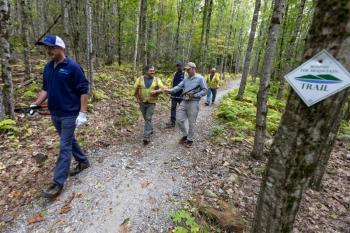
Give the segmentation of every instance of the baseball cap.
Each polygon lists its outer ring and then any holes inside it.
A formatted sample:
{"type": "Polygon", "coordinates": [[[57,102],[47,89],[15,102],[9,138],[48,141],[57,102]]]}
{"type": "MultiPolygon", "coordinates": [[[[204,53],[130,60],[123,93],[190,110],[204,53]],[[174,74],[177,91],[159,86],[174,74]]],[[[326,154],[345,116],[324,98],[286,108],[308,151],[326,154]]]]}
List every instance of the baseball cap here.
{"type": "Polygon", "coordinates": [[[45,45],[50,47],[54,47],[57,46],[63,48],[65,48],[65,44],[63,40],[59,37],[54,35],[46,35],[42,40],[37,43],[37,45],[45,45]]]}
{"type": "Polygon", "coordinates": [[[189,62],[185,65],[184,69],[195,68],[196,68],[196,64],[192,62],[189,62]]]}
{"type": "Polygon", "coordinates": [[[176,64],[176,66],[183,66],[183,63],[181,61],[177,61],[176,64]]]}

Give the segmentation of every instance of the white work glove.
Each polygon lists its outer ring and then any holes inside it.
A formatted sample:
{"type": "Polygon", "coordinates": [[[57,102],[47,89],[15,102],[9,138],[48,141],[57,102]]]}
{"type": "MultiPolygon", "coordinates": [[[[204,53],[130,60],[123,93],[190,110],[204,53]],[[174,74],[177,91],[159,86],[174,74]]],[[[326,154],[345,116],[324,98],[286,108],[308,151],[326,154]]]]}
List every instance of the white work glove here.
{"type": "Polygon", "coordinates": [[[86,113],[82,112],[79,112],[79,114],[77,118],[75,124],[76,122],[76,127],[79,127],[86,123],[87,121],[86,113]]]}
{"type": "Polygon", "coordinates": [[[31,104],[30,107],[31,109],[29,111],[29,116],[34,116],[38,115],[38,114],[37,110],[36,110],[38,106],[35,104],[31,104]]]}

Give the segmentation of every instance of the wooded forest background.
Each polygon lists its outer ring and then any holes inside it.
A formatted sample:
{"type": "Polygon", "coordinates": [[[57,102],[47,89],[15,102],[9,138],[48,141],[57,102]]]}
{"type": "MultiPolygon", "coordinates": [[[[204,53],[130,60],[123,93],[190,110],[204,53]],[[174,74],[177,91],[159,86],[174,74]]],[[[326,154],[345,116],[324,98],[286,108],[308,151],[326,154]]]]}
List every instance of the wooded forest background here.
{"type": "MultiPolygon", "coordinates": [[[[160,68],[167,68],[172,67],[175,61],[193,61],[197,63],[202,71],[207,71],[210,66],[217,67],[220,71],[241,72],[247,47],[255,1],[228,0],[176,0],[142,0],[138,1],[108,0],[101,1],[81,0],[72,1],[64,0],[59,1],[41,0],[32,1],[24,0],[10,1],[10,37],[11,51],[15,58],[19,58],[23,52],[25,63],[29,61],[30,54],[40,51],[34,44],[39,37],[62,15],[49,33],[59,35],[66,42],[68,55],[74,57],[78,62],[86,64],[89,58],[87,54],[88,47],[92,48],[91,55],[94,65],[105,64],[132,64],[138,68],[146,64],[153,64],[160,68]]],[[[274,65],[274,77],[279,77],[286,71],[287,63],[295,64],[300,62],[305,39],[308,31],[312,16],[312,1],[306,1],[304,12],[300,11],[300,0],[289,0],[287,9],[278,38],[278,50],[274,65]],[[295,30],[298,16],[302,22],[299,28],[295,30]]],[[[254,76],[261,74],[262,58],[264,52],[271,14],[271,1],[262,1],[260,17],[257,17],[257,31],[252,53],[251,72],[254,76]]]]}

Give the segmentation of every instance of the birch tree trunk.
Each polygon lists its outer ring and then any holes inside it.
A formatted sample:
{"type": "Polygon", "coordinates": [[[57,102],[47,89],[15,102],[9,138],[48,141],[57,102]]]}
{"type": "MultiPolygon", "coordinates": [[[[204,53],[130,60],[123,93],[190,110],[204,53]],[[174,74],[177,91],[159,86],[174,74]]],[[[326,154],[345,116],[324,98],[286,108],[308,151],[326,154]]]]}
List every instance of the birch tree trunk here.
{"type": "Polygon", "coordinates": [[[279,33],[281,21],[284,14],[285,8],[285,0],[275,0],[268,37],[268,41],[267,46],[265,53],[264,64],[264,69],[262,78],[260,80],[257,102],[256,125],[254,144],[253,150],[251,154],[253,158],[258,159],[262,159],[264,147],[266,128],[267,106],[267,102],[269,93],[270,83],[270,79],[273,61],[275,54],[278,33],[279,33]]]}
{"type": "Polygon", "coordinates": [[[70,49],[70,42],[69,25],[69,17],[68,4],[67,0],[61,0],[62,9],[61,10],[61,16],[63,32],[63,36],[66,46],[66,47],[65,51],[67,55],[69,55],[70,49]]]}
{"type": "MultiPolygon", "coordinates": [[[[318,164],[332,148],[339,125],[339,118],[344,107],[348,90],[344,90],[308,108],[292,89],[289,94],[288,102],[273,144],[268,153],[268,162],[264,174],[258,199],[252,233],[268,233],[292,232],[294,222],[304,192],[307,188],[318,164]]],[[[314,18],[304,53],[305,60],[309,59],[323,49],[327,50],[344,65],[346,69],[350,69],[350,9],[348,0],[334,0],[324,1],[318,0],[314,3],[316,8],[314,18]]]]}
{"type": "Polygon", "coordinates": [[[90,92],[92,91],[93,87],[93,63],[92,61],[93,57],[93,53],[92,34],[92,21],[91,4],[91,0],[85,0],[86,14],[86,20],[87,44],[87,49],[86,54],[88,69],[87,75],[90,83],[90,92]]]}
{"type": "Polygon", "coordinates": [[[13,118],[14,116],[14,94],[11,69],[9,62],[11,54],[10,53],[9,35],[10,27],[10,11],[9,13],[10,6],[10,2],[7,0],[0,0],[0,55],[1,75],[1,79],[4,87],[0,91],[0,120],[4,119],[5,115],[7,115],[13,118]]]}
{"type": "MultiPolygon", "coordinates": [[[[296,40],[301,26],[303,14],[305,6],[305,1],[307,0],[301,0],[298,14],[294,28],[293,33],[289,42],[289,46],[290,48],[294,48],[296,44],[296,40]]],[[[285,63],[286,67],[285,71],[289,72],[290,70],[291,72],[291,66],[294,49],[289,49],[288,51],[287,49],[287,54],[285,63]]],[[[280,83],[277,95],[277,99],[281,99],[282,98],[285,87],[285,79],[282,77],[280,77],[280,83]]]]}
{"type": "MultiPolygon", "coordinates": [[[[262,54],[264,50],[263,48],[264,48],[266,44],[267,30],[268,23],[269,23],[271,18],[271,14],[269,12],[268,16],[262,17],[261,25],[260,25],[258,37],[259,38],[259,42],[256,47],[256,54],[255,61],[253,66],[252,77],[252,83],[255,83],[256,81],[257,76],[259,75],[261,60],[262,54]]],[[[268,0],[265,0],[264,2],[263,11],[264,13],[268,11],[268,0]]],[[[273,10],[273,3],[272,1],[271,7],[273,10]]]]}
{"type": "Polygon", "coordinates": [[[30,52],[29,25],[30,21],[28,5],[28,0],[22,0],[20,1],[21,7],[21,13],[22,27],[22,31],[23,51],[23,58],[25,69],[25,79],[30,79],[31,75],[31,69],[30,56],[30,52]]]}
{"type": "Polygon", "coordinates": [[[245,58],[242,76],[240,85],[238,93],[236,99],[238,100],[242,100],[243,98],[244,93],[248,75],[249,72],[251,55],[253,47],[255,36],[258,21],[260,8],[261,4],[261,0],[256,0],[255,3],[255,7],[251,25],[251,29],[248,42],[248,45],[245,58]]]}

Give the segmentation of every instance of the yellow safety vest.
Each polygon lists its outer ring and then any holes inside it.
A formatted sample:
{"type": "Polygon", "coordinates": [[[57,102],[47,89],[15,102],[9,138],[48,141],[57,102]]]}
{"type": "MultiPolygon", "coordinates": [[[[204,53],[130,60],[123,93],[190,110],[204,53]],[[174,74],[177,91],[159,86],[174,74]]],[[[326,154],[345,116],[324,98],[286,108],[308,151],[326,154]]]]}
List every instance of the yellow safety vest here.
{"type": "Polygon", "coordinates": [[[213,78],[212,79],[211,81],[210,79],[210,75],[207,76],[206,80],[208,88],[210,88],[217,89],[219,86],[220,78],[218,73],[215,73],[213,78]]]}
{"type": "Polygon", "coordinates": [[[151,92],[154,92],[152,91],[163,89],[163,84],[159,78],[155,77],[154,76],[153,81],[150,87],[148,88],[146,88],[144,80],[144,76],[142,76],[137,79],[134,86],[135,90],[135,98],[136,96],[138,102],[143,103],[156,103],[158,99],[159,94],[152,95],[151,92]]]}

